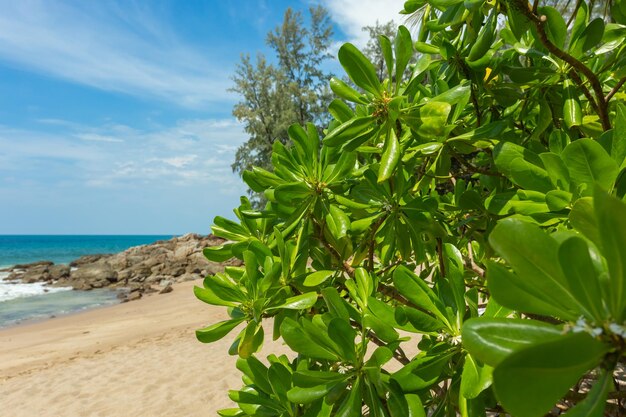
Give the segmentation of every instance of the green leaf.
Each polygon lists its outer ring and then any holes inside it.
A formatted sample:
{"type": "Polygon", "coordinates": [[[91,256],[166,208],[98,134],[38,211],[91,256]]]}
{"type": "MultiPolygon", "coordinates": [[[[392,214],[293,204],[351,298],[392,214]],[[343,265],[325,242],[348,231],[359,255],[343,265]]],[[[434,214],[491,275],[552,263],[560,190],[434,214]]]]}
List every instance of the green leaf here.
{"type": "Polygon", "coordinates": [[[328,307],[329,311],[337,317],[339,317],[345,320],[349,320],[350,316],[348,310],[346,306],[347,303],[340,297],[338,292],[336,288],[332,287],[327,287],[322,290],[322,295],[328,307]]]}
{"type": "MultiPolygon", "coordinates": [[[[224,275],[217,274],[214,276],[207,276],[203,282],[204,289],[209,291],[224,302],[232,302],[239,303],[243,302],[246,298],[245,294],[243,293],[241,289],[233,285],[224,275]]],[[[213,297],[207,292],[203,291],[199,291],[195,294],[202,300],[209,303],[210,298],[213,297]]]]}
{"type": "Polygon", "coordinates": [[[374,128],[374,124],[375,118],[372,116],[365,116],[351,119],[330,131],[323,141],[324,145],[332,147],[341,145],[348,140],[358,136],[366,131],[374,128]]]}
{"type": "Polygon", "coordinates": [[[372,330],[377,336],[377,337],[385,342],[390,343],[395,341],[400,337],[396,330],[392,327],[390,323],[385,322],[374,315],[367,313],[365,313],[363,317],[363,326],[372,330]]]}
{"type": "Polygon", "coordinates": [[[394,129],[389,127],[385,142],[378,175],[378,183],[384,182],[391,177],[398,164],[400,153],[400,146],[394,129]]]}
{"type": "Polygon", "coordinates": [[[362,398],[361,389],[361,380],[358,376],[350,390],[348,395],[337,411],[334,417],[361,417],[362,398]]]}
{"type": "Polygon", "coordinates": [[[288,135],[293,142],[294,146],[302,160],[303,163],[307,164],[317,159],[319,144],[314,141],[311,141],[304,128],[299,124],[292,124],[288,129],[288,135]]]}
{"type": "MultiPolygon", "coordinates": [[[[570,53],[575,53],[575,48],[577,41],[582,33],[585,29],[588,21],[589,21],[588,7],[585,2],[580,2],[578,7],[576,11],[576,15],[573,26],[571,32],[569,49],[570,53]]],[[[575,56],[579,57],[580,53],[575,56]]]]}
{"type": "Polygon", "coordinates": [[[449,364],[452,353],[447,352],[432,354],[420,354],[409,363],[398,371],[392,374],[392,379],[399,383],[404,391],[414,391],[423,389],[429,387],[438,381],[443,377],[442,372],[444,367],[449,364]]]}
{"type": "Polygon", "coordinates": [[[420,42],[418,41],[414,43],[415,50],[424,54],[440,54],[440,48],[424,42],[420,42]]]}
{"type": "Polygon", "coordinates": [[[579,58],[581,56],[601,42],[604,32],[605,26],[602,18],[596,18],[587,25],[576,39],[572,36],[572,41],[569,48],[572,55],[579,58]]]}
{"type": "Polygon", "coordinates": [[[420,333],[430,333],[437,332],[447,327],[446,323],[438,318],[432,316],[414,308],[403,306],[396,308],[396,319],[398,322],[402,318],[409,322],[414,329],[415,330],[420,333]]]}
{"type": "Polygon", "coordinates": [[[371,275],[364,269],[364,268],[360,267],[355,269],[354,279],[356,286],[357,293],[360,299],[367,305],[368,297],[372,294],[375,285],[371,275]]]}
{"type": "Polygon", "coordinates": [[[594,266],[589,252],[589,248],[585,240],[579,237],[575,236],[564,240],[559,247],[558,258],[569,285],[570,291],[591,315],[588,319],[595,320],[597,324],[602,322],[608,317],[604,311],[602,294],[599,275],[594,266]]]}
{"type": "Polygon", "coordinates": [[[245,359],[250,357],[254,353],[258,351],[261,347],[263,343],[264,337],[264,330],[262,326],[253,321],[249,322],[240,339],[238,347],[238,353],[240,357],[245,359]]]}
{"type": "Polygon", "coordinates": [[[607,347],[586,333],[570,333],[557,339],[543,343],[538,343],[512,353],[495,368],[493,375],[495,394],[507,411],[516,416],[523,417],[540,417],[546,414],[568,391],[585,373],[598,365],[607,351],[607,347]]]}
{"type": "Polygon", "coordinates": [[[437,101],[429,101],[422,106],[402,116],[403,120],[418,133],[423,140],[443,140],[446,132],[446,124],[448,116],[451,110],[451,105],[449,102],[437,101]]]}
{"type": "Polygon", "coordinates": [[[350,227],[350,222],[348,217],[338,206],[331,204],[329,207],[329,212],[326,218],[327,224],[334,238],[338,240],[345,236],[350,227]]]}
{"type": "Polygon", "coordinates": [[[512,32],[517,40],[521,40],[523,35],[529,30],[530,24],[527,17],[515,10],[511,7],[507,7],[507,18],[506,22],[509,26],[512,32]]]}
{"type": "Polygon", "coordinates": [[[546,21],[545,26],[548,38],[553,43],[560,49],[564,49],[565,42],[567,35],[567,25],[560,12],[555,8],[548,6],[545,6],[537,8],[540,15],[546,15],[546,21]]]}
{"type": "Polygon", "coordinates": [[[356,332],[349,323],[349,322],[341,318],[337,317],[331,320],[328,325],[328,334],[333,341],[337,344],[341,352],[341,359],[345,361],[346,360],[354,364],[356,364],[357,359],[355,350],[356,344],[355,345],[356,332]]]}
{"type": "Polygon", "coordinates": [[[238,241],[248,236],[248,233],[245,228],[233,221],[227,219],[217,215],[214,219],[215,224],[211,227],[213,234],[228,240],[233,240],[238,241]]]}
{"type": "Polygon", "coordinates": [[[356,154],[351,152],[342,152],[340,157],[338,161],[334,164],[334,168],[332,165],[327,166],[332,168],[328,174],[328,170],[325,171],[322,178],[324,182],[329,185],[332,185],[337,182],[345,181],[345,177],[350,173],[354,166],[356,159],[356,154]]]}
{"type": "Polygon", "coordinates": [[[590,240],[599,246],[600,241],[598,232],[598,228],[595,215],[593,199],[590,197],[585,197],[576,200],[569,215],[569,220],[572,226],[590,240]]]}
{"type": "Polygon", "coordinates": [[[424,281],[404,266],[400,266],[394,271],[393,278],[394,284],[398,290],[405,298],[416,306],[428,311],[436,316],[445,323],[449,323],[444,311],[446,310],[441,307],[437,297],[424,281]]]}
{"type": "Polygon", "coordinates": [[[199,341],[205,343],[210,343],[218,340],[222,338],[245,320],[242,318],[240,319],[235,319],[224,321],[219,322],[207,327],[202,329],[196,330],[196,336],[199,341]]]}
{"type": "Polygon", "coordinates": [[[349,120],[354,117],[354,113],[351,108],[347,105],[340,99],[334,99],[329,106],[329,111],[333,117],[341,123],[343,123],[349,120]]]}
{"type": "Polygon", "coordinates": [[[541,158],[536,154],[530,150],[518,145],[508,142],[500,142],[494,149],[494,161],[498,170],[517,184],[525,189],[547,192],[554,188],[550,176],[543,166],[541,158]]]}
{"type": "Polygon", "coordinates": [[[558,188],[559,190],[570,191],[570,178],[568,169],[562,159],[558,154],[550,152],[546,152],[539,155],[554,187],[558,188]]]}
{"type": "Polygon", "coordinates": [[[253,380],[255,385],[263,391],[268,393],[271,392],[271,386],[267,376],[268,368],[259,360],[253,356],[245,359],[239,357],[236,362],[236,367],[245,375],[253,380]]]}
{"type": "Polygon", "coordinates": [[[209,304],[214,305],[224,306],[231,307],[235,307],[239,305],[239,302],[233,300],[225,299],[220,297],[211,290],[207,288],[203,288],[194,286],[194,293],[197,298],[202,301],[209,304]]]}
{"type": "Polygon", "coordinates": [[[244,263],[247,279],[251,283],[253,288],[256,288],[256,284],[258,280],[260,274],[258,270],[258,265],[256,256],[254,252],[247,250],[243,252],[244,263]]]}
{"type": "Polygon", "coordinates": [[[332,91],[338,96],[346,100],[356,103],[367,104],[368,102],[362,95],[344,82],[336,77],[332,77],[330,81],[330,86],[332,91]]]}
{"type": "Polygon", "coordinates": [[[626,306],[626,205],[621,201],[597,189],[594,195],[595,207],[601,250],[608,264],[610,288],[610,298],[609,302],[614,319],[618,323],[624,321],[624,310],[626,306]]]}
{"type": "Polygon", "coordinates": [[[292,297],[286,299],[284,303],[278,306],[267,309],[269,310],[280,309],[301,310],[308,309],[312,307],[316,302],[318,298],[318,294],[315,292],[309,292],[307,293],[292,297]]]}
{"type": "Polygon", "coordinates": [[[491,261],[487,261],[487,274],[488,284],[491,296],[500,304],[510,309],[525,312],[550,316],[563,317],[575,321],[579,314],[568,311],[564,306],[554,304],[551,293],[544,293],[536,289],[532,282],[522,279],[512,272],[508,271],[504,266],[491,261]]]}
{"type": "Polygon", "coordinates": [[[620,169],[624,167],[626,156],[626,139],[626,105],[622,102],[617,102],[616,107],[615,127],[614,129],[611,150],[611,156],[616,162],[620,169]]]}
{"type": "Polygon", "coordinates": [[[287,393],[291,388],[292,373],[285,365],[279,362],[271,364],[267,374],[269,382],[271,385],[272,391],[280,401],[281,403],[285,403],[287,400],[287,393]]]}
{"type": "Polygon", "coordinates": [[[334,275],[336,271],[332,270],[320,270],[308,275],[302,284],[308,287],[313,287],[321,284],[329,278],[334,275]]]}
{"type": "Polygon", "coordinates": [[[393,72],[394,63],[393,54],[393,50],[392,45],[390,39],[386,36],[381,33],[378,37],[379,43],[385,62],[387,70],[388,77],[391,79],[393,72]]]}
{"type": "Polygon", "coordinates": [[[327,384],[313,386],[309,387],[294,387],[287,392],[287,398],[292,402],[298,404],[309,404],[320,398],[326,396],[337,384],[336,382],[326,383],[327,384]]]}
{"type": "MultiPolygon", "coordinates": [[[[535,225],[517,219],[509,218],[499,222],[489,236],[489,242],[496,251],[500,255],[511,265],[518,277],[516,284],[520,285],[524,290],[538,299],[548,302],[552,301],[562,312],[561,318],[576,319],[582,312],[579,305],[567,289],[567,283],[559,264],[554,260],[557,259],[558,243],[552,238],[535,225]]],[[[512,308],[516,308],[506,304],[502,299],[495,298],[500,304],[512,308]]]]}
{"type": "Polygon", "coordinates": [[[381,97],[382,87],[378,78],[373,64],[352,44],[346,42],[339,50],[338,55],[338,59],[348,75],[355,84],[377,97],[381,97]]]}
{"type": "Polygon", "coordinates": [[[482,26],[477,36],[476,40],[472,45],[467,58],[470,61],[474,61],[486,55],[492,45],[497,27],[497,17],[498,13],[496,9],[494,8],[487,20],[482,26]]]}
{"type": "Polygon", "coordinates": [[[564,96],[563,113],[565,125],[569,129],[576,126],[581,126],[583,123],[583,118],[581,106],[578,96],[578,91],[575,85],[568,79],[563,83],[564,90],[563,94],[564,96]]]}
{"type": "Polygon", "coordinates": [[[553,189],[552,181],[546,170],[522,158],[518,157],[512,161],[509,167],[511,174],[511,179],[517,184],[525,189],[539,191],[545,193],[553,189]]]}
{"type": "Polygon", "coordinates": [[[478,360],[495,367],[515,351],[540,343],[558,339],[562,336],[562,328],[547,323],[534,320],[524,319],[490,318],[483,317],[470,319],[464,323],[462,330],[463,346],[478,360]]]}
{"type": "Polygon", "coordinates": [[[301,327],[299,323],[290,318],[285,318],[280,328],[281,334],[287,345],[294,351],[313,358],[329,360],[338,360],[337,355],[314,341],[301,327]]]}
{"type": "Polygon", "coordinates": [[[207,247],[203,249],[203,254],[209,261],[216,262],[224,262],[232,258],[233,256],[231,249],[232,245],[228,244],[224,245],[207,247]]]}
{"type": "Polygon", "coordinates": [[[559,211],[564,209],[569,206],[572,199],[572,194],[566,191],[560,190],[552,190],[547,193],[545,197],[546,203],[551,211],[559,211]]]}
{"type": "Polygon", "coordinates": [[[603,371],[602,374],[596,383],[591,389],[585,398],[564,414],[563,417],[603,417],[609,392],[613,388],[612,376],[612,372],[603,371]]]}
{"type": "Polygon", "coordinates": [[[580,139],[571,143],[565,148],[561,154],[562,158],[569,170],[572,184],[584,197],[593,194],[593,185],[596,183],[605,190],[611,190],[618,173],[618,168],[616,162],[611,158],[600,144],[591,139],[580,139]]]}
{"type": "Polygon", "coordinates": [[[487,365],[480,364],[475,360],[473,356],[469,354],[465,356],[465,362],[463,367],[460,390],[461,395],[465,398],[470,399],[476,398],[480,393],[491,385],[492,381],[492,374],[493,368],[487,365]]]}
{"type": "Polygon", "coordinates": [[[395,81],[396,79],[396,91],[397,91],[402,81],[404,72],[413,54],[413,48],[410,31],[403,25],[399,26],[394,45],[396,60],[395,81]]]}
{"type": "Polygon", "coordinates": [[[420,398],[417,394],[405,394],[405,398],[408,404],[409,412],[408,417],[426,417],[426,412],[424,407],[420,398]]]}

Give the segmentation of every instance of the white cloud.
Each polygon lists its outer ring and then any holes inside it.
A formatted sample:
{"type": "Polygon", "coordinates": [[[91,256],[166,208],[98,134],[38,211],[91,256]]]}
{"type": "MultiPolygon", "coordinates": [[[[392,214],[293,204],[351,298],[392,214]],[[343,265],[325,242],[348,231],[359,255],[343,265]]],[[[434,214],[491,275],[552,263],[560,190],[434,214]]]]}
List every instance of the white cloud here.
{"type": "Polygon", "coordinates": [[[354,43],[358,46],[364,46],[367,42],[368,38],[368,34],[362,31],[363,26],[371,26],[375,25],[377,21],[382,24],[392,20],[398,24],[403,24],[405,19],[404,15],[398,14],[403,8],[404,0],[321,0],[321,3],[329,10],[332,20],[336,22],[346,34],[349,38],[349,41],[354,43]]]}
{"type": "Polygon", "coordinates": [[[240,193],[245,193],[245,187],[230,168],[237,147],[247,139],[241,125],[233,119],[198,119],[180,121],[176,125],[152,130],[141,130],[120,124],[88,127],[60,120],[55,121],[55,125],[66,127],[65,131],[52,134],[0,126],[0,174],[6,178],[15,177],[34,184],[57,186],[62,182],[77,187],[94,187],[120,189],[131,189],[141,187],[196,187],[200,190],[236,190],[240,193]]]}
{"type": "Polygon", "coordinates": [[[192,163],[196,158],[197,160],[198,155],[186,155],[184,156],[180,156],[169,158],[164,158],[160,160],[163,162],[176,168],[183,168],[187,166],[192,163]]]}
{"type": "Polygon", "coordinates": [[[118,138],[91,133],[80,133],[75,136],[81,139],[86,141],[103,142],[111,142],[116,143],[123,142],[123,140],[118,138]]]}
{"type": "Polygon", "coordinates": [[[160,19],[155,18],[149,11],[130,2],[119,4],[112,2],[59,2],[39,0],[1,1],[2,11],[0,18],[0,59],[45,74],[105,90],[119,92],[144,97],[154,97],[183,106],[198,107],[231,99],[231,95],[226,90],[228,71],[224,71],[224,65],[217,59],[183,44],[160,19]]]}

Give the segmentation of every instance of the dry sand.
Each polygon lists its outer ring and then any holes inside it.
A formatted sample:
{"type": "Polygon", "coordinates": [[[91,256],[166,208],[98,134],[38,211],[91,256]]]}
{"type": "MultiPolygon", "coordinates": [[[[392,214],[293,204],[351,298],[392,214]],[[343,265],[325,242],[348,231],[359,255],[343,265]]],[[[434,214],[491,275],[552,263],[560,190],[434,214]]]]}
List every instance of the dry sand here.
{"type": "MultiPolygon", "coordinates": [[[[26,325],[0,330],[0,416],[4,417],[171,416],[179,417],[214,416],[217,410],[231,405],[226,390],[242,387],[240,373],[235,368],[235,358],[228,355],[227,350],[234,337],[234,333],[215,343],[207,345],[196,341],[194,330],[227,318],[225,310],[202,303],[193,296],[192,287],[201,281],[176,284],[172,293],[161,295],[155,295],[136,301],[26,325]]],[[[266,345],[263,350],[269,353],[271,348],[266,345]]]]}

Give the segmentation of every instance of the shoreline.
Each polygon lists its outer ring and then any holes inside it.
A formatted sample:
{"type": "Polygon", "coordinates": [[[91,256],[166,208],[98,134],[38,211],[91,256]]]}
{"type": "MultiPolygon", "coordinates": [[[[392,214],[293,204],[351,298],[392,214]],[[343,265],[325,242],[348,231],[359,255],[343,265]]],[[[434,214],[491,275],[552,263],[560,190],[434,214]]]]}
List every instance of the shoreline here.
{"type": "MultiPolygon", "coordinates": [[[[2,334],[2,331],[12,329],[19,327],[42,323],[66,317],[84,313],[95,310],[112,307],[123,303],[119,300],[110,304],[96,304],[85,307],[81,309],[57,314],[52,316],[44,317],[35,317],[23,319],[18,322],[9,324],[4,327],[0,322],[0,338],[2,334]]],[[[88,293],[94,290],[86,291],[68,289],[60,292],[74,292],[78,291],[88,293]]],[[[119,289],[105,289],[103,290],[114,292],[119,294],[119,289]]],[[[26,300],[30,297],[21,297],[6,301],[11,301],[19,299],[24,299],[26,300]]],[[[41,294],[38,296],[47,296],[47,294],[41,294]]],[[[150,294],[150,296],[155,295],[159,295],[157,294],[150,294]]]]}
{"type": "MultiPolygon", "coordinates": [[[[201,280],[175,283],[171,293],[146,297],[136,301],[97,308],[47,320],[0,329],[0,394],[5,410],[11,410],[11,417],[44,416],[159,416],[198,416],[215,415],[217,410],[231,406],[227,390],[241,388],[241,374],[235,368],[236,357],[229,356],[227,352],[236,332],[212,344],[202,344],[195,338],[195,330],[227,318],[226,309],[208,305],[195,298],[192,289],[194,285],[203,285],[201,280]]],[[[271,352],[289,352],[280,344],[267,340],[259,358],[271,352]]]]}

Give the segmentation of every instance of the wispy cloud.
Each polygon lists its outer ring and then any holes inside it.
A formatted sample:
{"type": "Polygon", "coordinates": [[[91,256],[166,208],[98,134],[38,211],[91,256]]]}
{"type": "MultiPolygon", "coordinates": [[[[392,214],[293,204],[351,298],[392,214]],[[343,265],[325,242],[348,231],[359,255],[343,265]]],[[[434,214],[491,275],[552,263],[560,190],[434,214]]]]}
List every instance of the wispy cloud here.
{"type": "Polygon", "coordinates": [[[118,124],[92,127],[56,120],[57,125],[67,126],[65,131],[53,134],[30,130],[22,130],[0,126],[0,174],[7,178],[19,178],[32,186],[36,184],[54,187],[61,183],[70,184],[77,188],[90,187],[131,189],[141,187],[193,187],[245,192],[245,187],[230,169],[237,147],[247,139],[240,124],[231,119],[198,119],[180,121],[175,126],[151,130],[142,130],[118,124]]]}
{"type": "Polygon", "coordinates": [[[404,23],[405,16],[398,14],[403,8],[404,0],[321,0],[321,3],[328,9],[332,19],[339,25],[344,32],[349,37],[348,41],[355,43],[358,46],[364,46],[367,42],[368,38],[368,34],[362,31],[363,26],[371,26],[375,25],[377,21],[382,24],[392,20],[399,24],[404,23]]]}
{"type": "Polygon", "coordinates": [[[218,58],[197,50],[177,38],[164,20],[153,16],[149,10],[132,2],[117,3],[109,1],[68,2],[35,0],[1,1],[2,9],[0,16],[0,60],[41,73],[104,90],[160,99],[184,106],[198,108],[214,103],[232,99],[227,91],[228,75],[218,58]]]}

